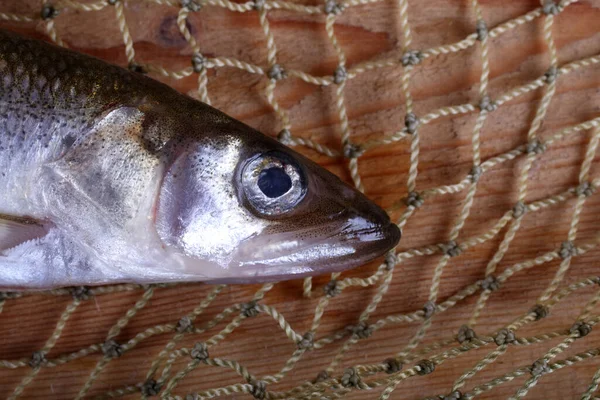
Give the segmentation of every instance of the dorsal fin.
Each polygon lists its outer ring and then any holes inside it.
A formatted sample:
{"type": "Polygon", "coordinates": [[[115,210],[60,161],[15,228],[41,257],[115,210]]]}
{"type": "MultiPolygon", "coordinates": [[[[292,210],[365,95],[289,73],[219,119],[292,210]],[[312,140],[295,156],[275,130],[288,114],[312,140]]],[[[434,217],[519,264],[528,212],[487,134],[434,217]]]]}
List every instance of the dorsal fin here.
{"type": "Polygon", "coordinates": [[[15,247],[22,243],[45,236],[48,232],[48,227],[42,222],[32,218],[19,216],[15,216],[0,214],[0,252],[15,247]]]}

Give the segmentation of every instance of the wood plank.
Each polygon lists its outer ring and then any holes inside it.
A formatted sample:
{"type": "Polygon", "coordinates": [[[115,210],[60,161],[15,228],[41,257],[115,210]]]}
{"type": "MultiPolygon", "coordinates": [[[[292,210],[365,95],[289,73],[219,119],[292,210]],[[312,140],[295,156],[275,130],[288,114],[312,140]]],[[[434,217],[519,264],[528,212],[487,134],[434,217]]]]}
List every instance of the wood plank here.
{"type": "MultiPolygon", "coordinates": [[[[353,141],[361,142],[401,128],[406,110],[401,88],[402,67],[386,67],[359,75],[346,84],[346,101],[353,141]]],[[[441,107],[477,101],[481,66],[479,45],[458,53],[432,57],[416,67],[410,86],[418,116],[441,107]]],[[[471,139],[475,113],[438,119],[420,129],[419,191],[458,182],[470,171],[472,163],[471,139]]],[[[336,33],[351,66],[372,59],[401,58],[401,33],[396,2],[385,1],[346,9],[336,22],[336,33]]],[[[265,40],[256,12],[236,13],[209,5],[190,15],[189,24],[205,55],[230,57],[267,67],[265,40]]],[[[541,76],[548,68],[548,52],[543,40],[543,20],[539,18],[490,39],[490,98],[541,76]]],[[[336,54],[325,33],[325,17],[273,10],[268,16],[278,49],[278,59],[282,66],[321,76],[332,74],[337,65],[336,54]]],[[[0,360],[26,358],[42,347],[71,298],[37,295],[7,300],[0,318],[0,360]]],[[[189,66],[191,51],[176,27],[177,8],[132,0],[127,3],[126,13],[138,61],[180,69],[189,66]]],[[[294,134],[339,149],[340,133],[334,86],[320,87],[290,77],[277,84],[277,99],[290,115],[294,134]]],[[[270,317],[261,315],[248,320],[210,351],[211,356],[238,361],[257,376],[279,372],[296,347],[270,317]]],[[[210,71],[208,91],[214,106],[273,136],[282,128],[264,95],[267,78],[226,67],[210,71]]],[[[70,318],[49,359],[103,342],[110,327],[140,298],[142,290],[97,296],[83,303],[70,318]]],[[[63,10],[54,22],[58,33],[70,47],[124,66],[126,61],[123,43],[112,6],[97,12],[63,10]]],[[[556,95],[539,132],[544,139],[558,130],[600,116],[600,68],[596,65],[559,77],[556,95]]],[[[422,50],[462,40],[474,30],[475,16],[466,1],[411,2],[408,11],[413,34],[413,48],[422,50]]],[[[557,260],[518,273],[492,295],[475,329],[480,334],[491,333],[527,311],[556,274],[557,260]]],[[[531,171],[527,201],[534,201],[559,194],[576,185],[590,132],[585,130],[559,142],[539,157],[531,171]]],[[[368,151],[358,162],[367,194],[384,207],[391,207],[407,194],[406,183],[410,161],[410,143],[403,141],[368,151]]],[[[557,248],[566,238],[575,200],[571,200],[528,215],[500,266],[499,271],[557,248]]],[[[498,165],[481,177],[472,212],[460,238],[478,236],[490,229],[517,200],[517,177],[523,162],[522,157],[498,165]]],[[[571,5],[556,17],[553,31],[561,65],[600,53],[600,0],[587,0],[571,5]]],[[[440,255],[410,258],[396,268],[390,287],[369,322],[421,309],[427,300],[433,272],[440,255]]],[[[542,91],[534,91],[507,103],[489,115],[482,130],[482,159],[489,159],[524,143],[542,91]]],[[[213,287],[201,283],[160,289],[115,339],[122,344],[151,327],[174,323],[200,303],[213,287]]],[[[464,202],[465,191],[428,200],[406,224],[399,251],[446,241],[464,202]]],[[[171,332],[150,336],[106,368],[88,393],[93,396],[143,381],[151,363],[172,336],[171,332]]],[[[53,368],[44,368],[20,397],[30,399],[73,399],[101,357],[97,353],[53,368]]],[[[454,381],[493,349],[489,345],[445,362],[430,375],[411,378],[400,384],[391,399],[416,399],[448,393],[454,381]]],[[[418,329],[419,323],[390,324],[351,348],[333,375],[339,376],[347,366],[379,362],[401,351],[418,329]]],[[[315,296],[309,299],[302,297],[302,281],[279,283],[266,297],[263,303],[276,308],[299,334],[308,331],[327,276],[315,279],[315,296]]],[[[441,300],[484,277],[485,267],[499,245],[505,229],[498,236],[453,258],[445,269],[440,289],[441,300]]],[[[596,357],[546,376],[529,392],[532,399],[580,398],[600,365],[596,357]]],[[[328,305],[316,338],[322,338],[354,323],[377,290],[372,288],[347,289],[328,305]]],[[[556,339],[533,346],[512,346],[506,354],[467,383],[466,391],[521,366],[529,365],[560,341],[556,339]]],[[[573,293],[553,308],[550,316],[518,332],[522,337],[568,328],[597,288],[589,287],[573,293]]],[[[326,367],[343,344],[340,339],[322,349],[308,352],[282,383],[269,386],[269,390],[286,390],[313,378],[326,367]]],[[[435,318],[424,340],[425,345],[452,337],[471,315],[477,296],[471,296],[435,318]]],[[[202,366],[181,381],[176,395],[243,382],[234,372],[221,368],[202,366]]],[[[480,0],[484,18],[491,27],[537,8],[538,1],[480,0]]],[[[249,301],[259,286],[228,286],[196,323],[202,325],[233,304],[249,301]]],[[[581,219],[578,240],[591,241],[599,231],[600,193],[588,198],[581,219]]],[[[598,249],[576,258],[561,287],[598,274],[598,249]]],[[[0,369],[0,393],[7,397],[28,372],[28,368],[0,369]]],[[[345,159],[330,159],[300,147],[307,154],[350,182],[345,159]]],[[[0,12],[39,14],[39,1],[0,2],[0,12]]],[[[526,376],[504,384],[481,396],[487,399],[509,398],[525,381],[526,376]]],[[[1,27],[44,38],[44,22],[27,23],[2,22],[1,27]]],[[[177,80],[156,77],[189,95],[197,96],[197,76],[177,80]]],[[[570,347],[568,356],[598,346],[600,333],[596,330],[570,347]]],[[[225,322],[206,333],[186,336],[181,345],[188,347],[217,333],[225,322]]],[[[370,392],[355,392],[346,397],[354,399],[377,399],[381,388],[370,392]]],[[[374,272],[378,262],[343,275],[365,277],[374,272]]],[[[592,164],[591,177],[600,177],[598,162],[592,164]]],[[[173,368],[177,373],[189,360],[184,357],[173,368]]],[[[391,213],[396,219],[404,212],[404,205],[391,213]]],[[[242,394],[225,398],[252,398],[242,394]]],[[[321,2],[297,2],[318,6],[321,2]]]]}

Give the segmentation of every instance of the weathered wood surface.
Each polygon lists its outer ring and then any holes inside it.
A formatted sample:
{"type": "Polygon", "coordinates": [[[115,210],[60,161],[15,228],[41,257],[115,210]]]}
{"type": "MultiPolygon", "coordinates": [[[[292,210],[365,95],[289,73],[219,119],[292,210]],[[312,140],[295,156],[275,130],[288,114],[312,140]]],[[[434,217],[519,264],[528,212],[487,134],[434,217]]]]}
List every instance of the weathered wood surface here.
{"type": "MultiPolygon", "coordinates": [[[[364,73],[347,84],[346,97],[353,139],[375,138],[402,126],[405,110],[401,87],[401,67],[392,67],[364,73]]],[[[480,69],[480,49],[476,46],[460,53],[431,58],[416,68],[411,85],[417,115],[442,106],[476,102],[480,69]]],[[[460,181],[471,168],[471,135],[475,114],[440,119],[422,128],[418,186],[420,190],[460,181]]],[[[266,48],[256,12],[233,13],[213,6],[190,16],[190,25],[206,56],[229,56],[266,67],[266,48]]],[[[397,6],[392,0],[346,10],[336,25],[336,33],[351,65],[374,58],[399,57],[401,40],[397,6]]],[[[37,295],[7,301],[0,317],[0,360],[28,357],[43,345],[71,298],[37,295]]],[[[491,97],[541,76],[549,65],[542,33],[542,18],[491,39],[491,97]]],[[[331,74],[338,62],[325,34],[324,17],[279,11],[268,13],[282,65],[320,75],[331,74]]],[[[131,2],[126,11],[139,61],[162,64],[176,69],[189,66],[190,50],[176,28],[177,8],[131,2]]],[[[238,360],[257,376],[276,373],[296,348],[272,319],[263,315],[245,322],[230,337],[210,351],[212,356],[238,360]]],[[[229,67],[209,71],[209,94],[215,106],[270,135],[281,128],[264,95],[266,78],[229,67]]],[[[323,88],[288,78],[278,85],[277,98],[290,114],[294,134],[339,148],[339,123],[334,105],[334,87],[323,88]]],[[[600,67],[592,66],[559,78],[558,88],[540,132],[542,138],[561,128],[600,116],[600,67]]],[[[461,40],[474,30],[474,15],[466,1],[412,1],[408,11],[416,50],[461,40]]],[[[81,305],[69,321],[50,358],[103,341],[109,329],[142,294],[138,291],[99,296],[81,305]]],[[[65,12],[56,19],[56,29],[70,47],[124,65],[126,60],[122,41],[112,7],[99,12],[65,12]]],[[[551,262],[516,275],[492,297],[475,330],[490,333],[528,310],[553,277],[559,262],[551,262]]],[[[529,201],[555,195],[575,185],[590,132],[582,132],[552,147],[537,160],[530,174],[529,201]]],[[[367,152],[358,163],[368,195],[387,208],[405,196],[410,147],[406,141],[367,152]]],[[[527,216],[499,270],[556,248],[565,240],[574,204],[573,200],[527,216]]],[[[521,158],[494,168],[482,177],[472,213],[460,237],[477,236],[488,230],[514,203],[521,158]]],[[[600,53],[600,0],[572,4],[556,18],[554,30],[560,64],[600,53]]],[[[371,320],[421,309],[427,299],[433,271],[440,255],[409,259],[397,268],[390,288],[371,320]]],[[[483,160],[525,143],[528,127],[542,93],[538,90],[501,107],[487,118],[482,135],[483,160]]],[[[137,315],[116,339],[123,343],[150,326],[174,322],[194,308],[212,288],[200,284],[158,290],[148,306],[137,315]]],[[[464,199],[465,192],[432,199],[416,212],[405,228],[400,250],[446,241],[464,199]]],[[[152,360],[172,334],[152,336],[106,368],[90,391],[91,396],[143,380],[152,360]]],[[[21,397],[29,399],[73,399],[98,360],[97,354],[58,367],[43,369],[21,397]]],[[[429,376],[411,378],[400,384],[392,399],[416,399],[448,393],[454,380],[491,350],[489,346],[446,362],[429,376]]],[[[419,325],[406,323],[386,327],[352,348],[340,367],[378,362],[402,350],[419,325]]],[[[299,333],[308,330],[325,278],[316,279],[315,299],[302,298],[302,281],[278,284],[263,301],[277,309],[299,333]]],[[[499,244],[499,236],[451,260],[444,273],[440,296],[441,300],[483,277],[485,266],[499,244]]],[[[594,358],[541,379],[529,396],[536,399],[576,399],[585,391],[600,362],[594,358]]],[[[330,303],[318,338],[354,323],[377,289],[349,289],[330,303]]],[[[551,318],[535,323],[518,334],[527,335],[568,328],[594,291],[588,288],[577,292],[553,308],[551,318]]],[[[556,342],[513,349],[467,384],[467,390],[517,367],[531,364],[556,342]]],[[[282,385],[273,385],[272,390],[284,390],[316,376],[330,362],[342,341],[306,355],[282,385]]],[[[472,297],[435,318],[424,343],[450,338],[469,317],[476,299],[472,297]]],[[[233,372],[203,365],[181,383],[178,394],[242,382],[233,372]]],[[[491,27],[538,7],[536,1],[481,0],[484,17],[491,27]]],[[[198,319],[205,322],[231,304],[248,301],[258,286],[231,286],[198,319]]],[[[582,215],[578,238],[584,241],[593,238],[599,230],[600,194],[589,197],[582,215]]],[[[574,260],[563,285],[598,274],[598,249],[574,260]]],[[[29,369],[0,370],[0,397],[8,396],[29,369]]],[[[0,2],[0,12],[37,12],[39,1],[0,2]]],[[[506,398],[525,382],[523,376],[481,396],[490,399],[506,398]]],[[[2,27],[43,38],[43,23],[1,23],[2,27]]],[[[349,179],[344,160],[327,158],[306,150],[309,155],[343,177],[349,179]]],[[[599,346],[600,332],[595,332],[573,345],[568,354],[599,346]]],[[[197,77],[164,81],[194,96],[197,77]]],[[[185,339],[185,345],[208,338],[219,327],[206,334],[185,339]]],[[[375,271],[372,265],[347,274],[365,276],[375,271]]],[[[379,391],[348,396],[354,398],[377,398],[379,391]]],[[[592,165],[591,177],[600,177],[600,166],[592,165]]]]}

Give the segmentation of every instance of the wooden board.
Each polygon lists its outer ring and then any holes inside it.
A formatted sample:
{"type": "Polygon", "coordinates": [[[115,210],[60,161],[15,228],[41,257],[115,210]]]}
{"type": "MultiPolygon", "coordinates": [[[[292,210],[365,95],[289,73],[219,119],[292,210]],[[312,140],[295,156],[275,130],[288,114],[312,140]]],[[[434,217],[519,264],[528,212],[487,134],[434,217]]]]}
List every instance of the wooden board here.
{"type": "MultiPolygon", "coordinates": [[[[401,88],[402,67],[387,67],[359,75],[347,83],[346,98],[353,140],[364,141],[401,128],[406,110],[401,88]]],[[[471,138],[476,113],[438,119],[420,129],[420,159],[417,189],[422,190],[459,182],[472,169],[471,138]]],[[[477,102],[481,51],[478,45],[461,52],[429,58],[416,68],[410,84],[418,116],[444,106],[477,102]]],[[[336,33],[351,66],[368,60],[401,57],[401,33],[396,2],[385,1],[347,9],[336,22],[336,33]]],[[[230,57],[267,67],[265,40],[256,12],[237,13],[209,6],[189,16],[189,24],[205,55],[230,57]]],[[[541,76],[548,67],[548,54],[543,38],[543,18],[538,18],[490,40],[490,98],[541,76]]],[[[268,16],[278,49],[278,60],[283,66],[323,76],[332,74],[337,65],[336,55],[325,33],[324,17],[274,10],[268,16]]],[[[26,358],[43,346],[71,297],[34,295],[7,301],[0,317],[0,360],[26,358]]],[[[189,66],[191,50],[176,28],[177,8],[132,0],[125,8],[138,60],[179,69],[189,66]]],[[[247,321],[211,351],[211,356],[238,361],[258,376],[277,373],[296,348],[271,317],[261,315],[247,321]]],[[[279,82],[276,94],[281,105],[289,112],[294,134],[339,149],[339,119],[334,103],[335,86],[319,87],[294,78],[279,82]]],[[[273,136],[281,127],[264,94],[267,78],[232,68],[210,69],[208,91],[214,106],[273,136]]],[[[110,327],[140,298],[142,290],[97,296],[81,305],[69,320],[49,358],[103,342],[110,327]]],[[[54,21],[58,33],[70,47],[125,66],[125,49],[112,6],[97,12],[65,11],[54,21]]],[[[467,2],[432,0],[425,2],[411,1],[408,9],[414,49],[426,49],[461,40],[474,31],[474,14],[467,2]]],[[[597,64],[559,78],[557,90],[539,134],[543,139],[560,129],[600,116],[600,68],[597,64]]],[[[556,195],[575,185],[591,132],[585,130],[559,142],[538,158],[531,171],[528,202],[556,195]]],[[[557,260],[514,275],[490,300],[475,330],[490,333],[527,311],[555,275],[557,260]]],[[[575,199],[526,216],[514,242],[499,266],[499,271],[557,248],[566,238],[575,199]]],[[[403,141],[367,152],[358,163],[367,194],[384,207],[390,207],[405,196],[410,154],[409,142],[403,141]]],[[[471,214],[460,237],[481,236],[516,202],[517,179],[524,157],[496,166],[482,177],[471,214]]],[[[600,0],[586,0],[570,6],[555,18],[554,33],[560,64],[600,54],[600,0]]],[[[524,143],[542,93],[539,89],[514,100],[490,114],[482,130],[482,158],[486,160],[524,143]]],[[[440,254],[409,259],[396,268],[389,291],[369,321],[422,309],[440,254]]],[[[158,289],[152,299],[121,332],[116,340],[123,344],[140,332],[157,325],[174,323],[200,303],[213,287],[198,284],[158,289]]],[[[428,200],[407,222],[399,251],[446,241],[464,201],[465,191],[428,200]]],[[[143,381],[152,361],[173,334],[155,334],[109,365],[90,389],[89,397],[143,381]]],[[[44,368],[20,397],[28,399],[73,399],[100,358],[98,353],[54,368],[44,368]]],[[[392,395],[391,399],[416,399],[448,393],[454,380],[491,350],[490,346],[464,354],[439,366],[433,374],[407,379],[392,395]]],[[[418,322],[389,325],[352,347],[334,374],[351,365],[379,362],[402,350],[417,330],[418,322]]],[[[302,297],[302,281],[280,283],[266,296],[263,303],[276,308],[299,334],[308,330],[327,277],[315,279],[315,295],[310,299],[302,297]]],[[[484,277],[485,267],[500,243],[503,231],[497,237],[452,259],[445,269],[440,290],[441,300],[484,277]]],[[[578,398],[587,388],[600,363],[596,357],[541,379],[528,396],[537,400],[578,398]]],[[[317,339],[355,323],[376,291],[374,287],[347,290],[327,307],[317,339]]],[[[507,354],[467,383],[466,391],[518,367],[531,364],[559,339],[538,345],[511,347],[507,354]]],[[[550,317],[518,332],[523,336],[569,328],[595,288],[580,289],[554,308],[550,317]]],[[[270,386],[268,390],[285,390],[313,378],[327,366],[344,341],[337,341],[323,349],[308,353],[282,383],[270,386]]],[[[429,343],[452,337],[471,315],[476,297],[472,296],[435,318],[424,342],[429,343]]],[[[232,371],[202,365],[182,381],[175,393],[180,394],[244,382],[232,371]]],[[[536,1],[481,0],[484,20],[492,27],[537,8],[536,1]]],[[[228,306],[250,300],[259,286],[230,286],[199,317],[197,326],[209,320],[228,306]]],[[[578,240],[591,241],[599,232],[600,193],[588,198],[580,222],[578,240]]],[[[598,274],[597,249],[575,259],[561,287],[598,274]]],[[[0,369],[0,395],[7,398],[29,369],[0,369]]],[[[345,159],[325,157],[300,147],[308,155],[349,181],[345,159]]],[[[0,2],[0,13],[38,13],[38,1],[10,2],[0,2]]],[[[44,22],[27,23],[2,22],[1,27],[43,38],[44,22]]],[[[481,397],[492,399],[508,398],[524,383],[526,376],[502,385],[481,397]]],[[[568,355],[600,346],[600,334],[597,330],[570,347],[568,355]]],[[[161,79],[181,91],[196,97],[197,76],[179,80],[161,79]]],[[[224,324],[206,334],[188,336],[181,344],[189,346],[216,333],[224,324]]],[[[376,399],[382,389],[351,394],[347,398],[376,399]]],[[[344,275],[369,276],[379,262],[344,275]]],[[[600,177],[598,162],[592,164],[591,177],[600,177]]],[[[391,214],[398,219],[404,210],[403,206],[391,214]]],[[[252,398],[242,394],[228,398],[252,398]]],[[[180,370],[187,360],[175,364],[180,370]]]]}

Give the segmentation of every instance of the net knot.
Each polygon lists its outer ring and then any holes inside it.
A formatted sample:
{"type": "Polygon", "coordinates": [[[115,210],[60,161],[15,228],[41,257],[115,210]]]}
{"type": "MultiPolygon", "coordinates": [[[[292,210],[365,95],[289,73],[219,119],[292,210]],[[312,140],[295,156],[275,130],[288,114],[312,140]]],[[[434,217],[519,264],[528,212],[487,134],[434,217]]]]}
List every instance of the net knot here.
{"type": "Polygon", "coordinates": [[[262,400],[266,398],[266,383],[263,381],[252,380],[250,383],[252,387],[251,388],[250,393],[253,397],[257,399],[262,400]]]}
{"type": "Polygon", "coordinates": [[[457,390],[458,391],[453,391],[453,392],[447,395],[440,397],[441,400],[462,400],[463,398],[463,397],[461,392],[457,390]]]}
{"type": "Polygon", "coordinates": [[[503,346],[502,345],[514,343],[516,339],[513,331],[506,328],[502,328],[504,329],[499,330],[494,338],[494,342],[499,346],[503,346]]]}
{"type": "Polygon", "coordinates": [[[476,23],[476,27],[477,39],[478,41],[482,41],[486,39],[489,33],[488,28],[486,22],[482,19],[478,19],[476,23]]]}
{"type": "Polygon", "coordinates": [[[500,288],[500,282],[494,275],[490,275],[485,278],[485,279],[481,281],[481,287],[485,290],[494,291],[500,288]]]}
{"type": "Polygon", "coordinates": [[[546,145],[543,143],[538,139],[533,139],[533,140],[529,142],[526,146],[526,153],[529,154],[539,154],[543,153],[546,149],[546,145]]]}
{"type": "Polygon", "coordinates": [[[595,189],[593,185],[592,186],[590,182],[583,182],[577,187],[575,192],[577,196],[583,196],[588,197],[592,195],[595,189]]]}
{"type": "Polygon", "coordinates": [[[266,1],[267,0],[254,0],[254,9],[256,10],[260,10],[264,9],[264,8],[266,1]]]}
{"type": "Polygon", "coordinates": [[[46,357],[45,352],[41,351],[36,351],[34,352],[33,352],[28,364],[31,368],[38,368],[43,365],[47,363],[48,361],[46,357]]]}
{"type": "Polygon", "coordinates": [[[408,134],[414,134],[419,126],[420,122],[417,116],[412,112],[406,114],[405,119],[405,126],[408,134]]]}
{"type": "Polygon", "coordinates": [[[285,145],[289,145],[292,141],[291,132],[290,130],[286,128],[287,129],[283,129],[278,133],[277,137],[280,142],[285,145]]]}
{"type": "Polygon", "coordinates": [[[436,310],[436,306],[434,302],[432,301],[428,301],[424,306],[422,310],[424,314],[424,316],[423,314],[424,319],[429,319],[434,314],[436,310]]]}
{"type": "Polygon", "coordinates": [[[327,0],[324,6],[324,10],[326,14],[329,14],[338,15],[343,11],[344,7],[343,5],[338,3],[334,0],[327,0]]]}
{"type": "Polygon", "coordinates": [[[590,324],[583,321],[578,321],[573,324],[569,330],[570,334],[577,338],[580,338],[586,336],[592,331],[592,327],[590,324]]]}
{"type": "Polygon", "coordinates": [[[542,319],[548,316],[549,312],[549,311],[548,307],[540,304],[536,304],[529,312],[534,314],[535,321],[541,320],[542,319]]]}
{"type": "Polygon", "coordinates": [[[338,281],[336,280],[332,280],[326,284],[324,288],[325,294],[329,297],[334,297],[340,294],[341,292],[341,288],[339,288],[338,281]]]}
{"type": "Polygon", "coordinates": [[[361,383],[361,379],[358,373],[355,368],[349,368],[344,370],[344,372],[341,378],[341,382],[342,386],[347,387],[356,387],[361,383]]]}
{"type": "Polygon", "coordinates": [[[175,330],[179,333],[187,332],[191,332],[193,329],[193,323],[190,317],[188,316],[184,316],[178,321],[175,330]]]}
{"type": "Polygon", "coordinates": [[[143,66],[134,62],[130,62],[132,63],[129,63],[128,68],[130,71],[137,73],[141,73],[142,74],[146,73],[146,71],[143,67],[143,66]]]}
{"type": "Polygon", "coordinates": [[[312,332],[306,332],[298,342],[297,347],[302,350],[306,350],[311,349],[314,347],[314,333],[312,332]]]}
{"type": "Polygon", "coordinates": [[[192,57],[191,61],[194,72],[199,73],[205,68],[206,59],[203,55],[199,53],[195,53],[192,57]]]}
{"type": "Polygon", "coordinates": [[[198,394],[196,393],[191,393],[186,395],[185,400],[199,400],[200,398],[198,394]]]}
{"type": "Polygon", "coordinates": [[[385,372],[389,374],[395,373],[400,371],[403,367],[403,363],[398,360],[399,359],[393,358],[389,358],[384,361],[385,368],[385,372]]]}
{"type": "Polygon", "coordinates": [[[558,253],[559,255],[562,259],[566,259],[577,255],[577,249],[573,242],[571,241],[566,241],[561,244],[561,247],[558,253]]]}
{"type": "Polygon", "coordinates": [[[398,259],[393,250],[387,253],[385,257],[385,269],[388,271],[392,270],[398,262],[398,259]]]}
{"type": "Polygon", "coordinates": [[[518,201],[513,208],[513,218],[517,219],[520,218],[527,212],[528,208],[522,201],[518,201]]]}
{"type": "Polygon", "coordinates": [[[70,292],[73,298],[80,301],[84,301],[89,299],[92,295],[92,293],[89,287],[85,286],[77,286],[79,287],[74,287],[69,289],[70,292]]]}
{"type": "Polygon", "coordinates": [[[458,244],[454,241],[453,240],[445,244],[440,245],[440,246],[442,250],[447,256],[451,257],[455,257],[461,254],[462,250],[458,244]]]}
{"type": "Polygon", "coordinates": [[[433,361],[426,359],[420,361],[417,365],[419,369],[417,372],[418,375],[427,375],[432,373],[435,369],[435,364],[433,361]]]}
{"type": "Polygon", "coordinates": [[[343,153],[346,158],[353,159],[357,158],[364,154],[365,150],[359,145],[358,144],[346,143],[344,146],[343,153]]]}
{"type": "Polygon", "coordinates": [[[121,1],[119,0],[107,0],[107,4],[108,4],[113,6],[117,4],[117,2],[121,1]]]}
{"type": "Polygon", "coordinates": [[[548,363],[546,359],[542,359],[535,361],[530,368],[531,368],[531,375],[535,377],[548,373],[552,371],[550,367],[549,368],[548,363]]]}
{"type": "Polygon", "coordinates": [[[494,101],[492,101],[490,97],[488,95],[484,95],[486,96],[483,96],[479,104],[479,107],[482,111],[491,112],[495,111],[498,107],[498,104],[494,101]]]}
{"type": "Polygon", "coordinates": [[[279,64],[274,64],[269,70],[267,73],[268,77],[273,80],[279,80],[283,79],[286,75],[286,73],[282,66],[279,64]]]}
{"type": "Polygon", "coordinates": [[[349,326],[348,329],[352,334],[357,336],[358,338],[363,339],[367,338],[372,335],[373,331],[373,330],[372,326],[371,326],[365,322],[360,322],[360,323],[354,326],[349,326]]]}
{"type": "Polygon", "coordinates": [[[421,52],[416,50],[411,50],[413,51],[408,51],[403,54],[401,60],[402,65],[406,67],[406,66],[410,65],[414,66],[419,64],[422,60],[422,56],[421,52]]]}
{"type": "Polygon", "coordinates": [[[199,11],[202,7],[202,5],[198,3],[193,0],[181,0],[180,4],[182,8],[186,8],[187,10],[191,12],[195,12],[199,11]]]}
{"type": "Polygon", "coordinates": [[[347,78],[347,71],[346,69],[343,65],[339,65],[334,72],[333,78],[333,82],[336,84],[340,84],[346,80],[347,78]]]}
{"type": "Polygon", "coordinates": [[[59,11],[55,9],[53,5],[48,3],[44,4],[41,10],[40,15],[43,20],[49,20],[54,18],[59,15],[59,11]]]}
{"type": "Polygon", "coordinates": [[[324,381],[328,379],[329,379],[329,374],[327,371],[323,370],[317,374],[317,376],[313,381],[314,384],[316,384],[324,381]]]}
{"type": "Polygon", "coordinates": [[[553,83],[556,79],[558,75],[558,70],[556,66],[551,66],[546,72],[544,75],[544,79],[546,83],[553,83]]]}
{"type": "Polygon", "coordinates": [[[10,292],[0,291],[0,301],[4,301],[8,299],[12,299],[17,297],[17,294],[15,293],[10,292]]]}
{"type": "Polygon", "coordinates": [[[419,193],[415,192],[410,192],[405,200],[406,205],[411,207],[418,208],[423,205],[424,201],[424,200],[420,195],[419,193]]]}
{"type": "Polygon", "coordinates": [[[122,346],[112,339],[109,339],[101,345],[101,349],[106,358],[116,358],[121,356],[123,352],[123,350],[122,346]]]}
{"type": "Polygon", "coordinates": [[[468,326],[467,325],[463,325],[459,328],[457,336],[457,341],[461,344],[465,342],[469,342],[477,337],[474,330],[468,326]]]}
{"type": "Polygon", "coordinates": [[[194,346],[190,352],[190,357],[195,360],[201,362],[205,361],[209,358],[208,345],[202,342],[198,342],[194,344],[194,346]]]}
{"type": "Polygon", "coordinates": [[[469,174],[469,176],[470,180],[474,183],[477,183],[480,179],[483,172],[483,170],[481,166],[479,165],[474,165],[471,170],[469,174]]]}
{"type": "Polygon", "coordinates": [[[258,315],[260,311],[257,307],[257,305],[256,301],[251,301],[247,303],[243,303],[241,306],[241,314],[246,317],[254,317],[258,315]]]}
{"type": "Polygon", "coordinates": [[[149,397],[150,396],[154,396],[158,395],[162,387],[162,384],[160,384],[155,380],[151,378],[150,378],[143,383],[141,387],[141,393],[145,396],[149,397]]]}
{"type": "Polygon", "coordinates": [[[561,9],[561,7],[552,0],[546,0],[543,5],[542,10],[544,14],[549,15],[556,15],[560,13],[561,9]]]}

